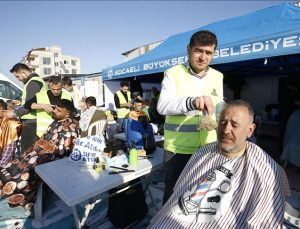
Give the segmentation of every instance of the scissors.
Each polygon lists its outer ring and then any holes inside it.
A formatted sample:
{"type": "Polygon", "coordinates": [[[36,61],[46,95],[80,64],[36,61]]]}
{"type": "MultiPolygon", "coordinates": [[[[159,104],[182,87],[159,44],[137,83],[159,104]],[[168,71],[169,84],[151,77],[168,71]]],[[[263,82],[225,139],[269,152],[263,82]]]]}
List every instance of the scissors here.
{"type": "Polygon", "coordinates": [[[214,189],[210,189],[208,192],[212,191],[217,190],[223,194],[228,193],[231,189],[231,182],[227,181],[228,180],[223,180],[218,187],[214,189]]]}

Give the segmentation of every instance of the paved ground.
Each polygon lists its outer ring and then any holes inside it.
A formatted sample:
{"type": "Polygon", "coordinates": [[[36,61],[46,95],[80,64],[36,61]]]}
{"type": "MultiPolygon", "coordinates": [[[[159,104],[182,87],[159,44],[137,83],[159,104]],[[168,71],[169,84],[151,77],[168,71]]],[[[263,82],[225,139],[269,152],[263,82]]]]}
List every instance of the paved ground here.
{"type": "MultiPolygon", "coordinates": [[[[41,222],[36,222],[33,218],[28,216],[22,208],[12,208],[8,207],[6,199],[0,199],[0,229],[18,229],[22,228],[27,229],[33,229],[40,228],[55,229],[59,228],[64,229],[71,229],[75,228],[74,219],[70,208],[59,199],[51,190],[44,191],[44,202],[43,217],[41,222]]],[[[162,172],[158,172],[155,177],[154,184],[148,188],[151,193],[153,198],[153,203],[148,191],[146,194],[146,199],[149,209],[148,213],[143,220],[134,226],[136,228],[146,228],[152,218],[157,212],[156,208],[160,209],[162,204],[163,188],[162,178],[163,176],[162,172]]],[[[114,227],[109,220],[105,220],[107,212],[107,206],[108,202],[107,200],[100,204],[96,205],[91,213],[87,223],[89,225],[99,221],[104,223],[100,225],[94,224],[92,228],[105,229],[113,229],[117,227],[114,227]]],[[[78,208],[81,215],[83,212],[83,207],[85,203],[82,203],[78,208]]]]}

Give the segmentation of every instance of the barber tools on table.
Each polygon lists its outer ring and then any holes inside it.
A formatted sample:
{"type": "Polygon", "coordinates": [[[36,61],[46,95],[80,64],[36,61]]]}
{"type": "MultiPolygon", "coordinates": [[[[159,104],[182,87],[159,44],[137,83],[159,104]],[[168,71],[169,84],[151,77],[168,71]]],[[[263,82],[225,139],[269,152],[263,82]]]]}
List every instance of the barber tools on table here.
{"type": "Polygon", "coordinates": [[[117,169],[117,171],[110,171],[109,174],[116,174],[130,172],[135,172],[135,170],[125,168],[121,167],[113,166],[109,166],[109,168],[117,169]]]}

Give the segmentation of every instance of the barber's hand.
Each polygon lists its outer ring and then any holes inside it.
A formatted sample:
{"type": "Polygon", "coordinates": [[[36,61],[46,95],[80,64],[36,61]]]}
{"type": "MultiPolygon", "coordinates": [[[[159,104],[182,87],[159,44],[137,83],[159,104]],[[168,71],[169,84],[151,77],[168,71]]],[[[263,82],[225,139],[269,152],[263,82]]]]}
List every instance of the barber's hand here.
{"type": "Polygon", "coordinates": [[[15,116],[13,112],[13,110],[3,110],[2,115],[2,117],[5,117],[9,119],[16,118],[13,116],[15,116]]]}
{"type": "Polygon", "coordinates": [[[21,101],[19,100],[13,100],[13,102],[16,106],[20,106],[21,105],[21,101]]]}
{"type": "Polygon", "coordinates": [[[54,110],[52,105],[48,104],[43,104],[42,107],[43,110],[47,112],[52,113],[53,111],[54,110]]]}
{"type": "Polygon", "coordinates": [[[132,105],[131,103],[127,103],[127,107],[129,108],[133,106],[132,105]]]}
{"type": "Polygon", "coordinates": [[[196,110],[202,111],[206,111],[210,117],[214,112],[214,107],[210,96],[199,96],[201,97],[196,97],[194,101],[194,105],[196,110]]]}

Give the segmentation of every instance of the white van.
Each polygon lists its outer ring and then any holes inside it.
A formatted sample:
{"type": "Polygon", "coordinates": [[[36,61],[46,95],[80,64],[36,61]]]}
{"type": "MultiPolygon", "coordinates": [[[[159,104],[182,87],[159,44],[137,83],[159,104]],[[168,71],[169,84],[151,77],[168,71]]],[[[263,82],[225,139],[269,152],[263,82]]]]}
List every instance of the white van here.
{"type": "Polygon", "coordinates": [[[21,100],[22,92],[22,88],[20,87],[15,83],[9,79],[4,75],[1,72],[0,75],[0,99],[3,99],[4,101],[11,100],[21,100]]]}

